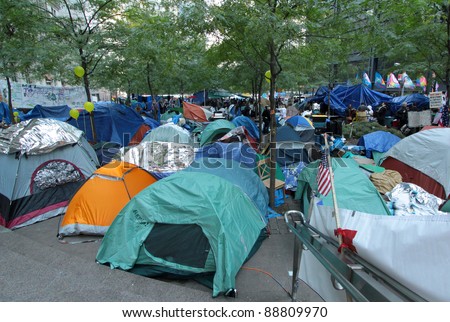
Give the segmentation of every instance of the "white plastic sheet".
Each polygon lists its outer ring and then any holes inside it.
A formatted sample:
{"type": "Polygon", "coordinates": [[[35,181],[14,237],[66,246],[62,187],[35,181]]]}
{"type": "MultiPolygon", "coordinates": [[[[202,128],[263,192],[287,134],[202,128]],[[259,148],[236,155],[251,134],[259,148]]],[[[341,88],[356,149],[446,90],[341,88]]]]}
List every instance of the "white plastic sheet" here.
{"type": "MultiPolygon", "coordinates": [[[[341,228],[354,230],[358,231],[353,241],[359,255],[367,261],[381,270],[419,295],[430,301],[450,301],[450,215],[430,216],[411,215],[407,216],[384,216],[355,212],[348,210],[340,209],[341,228]]],[[[332,287],[330,275],[320,264],[309,251],[303,251],[301,262],[300,277],[327,301],[345,301],[345,295],[343,291],[337,291],[332,287]]],[[[334,236],[334,230],[336,226],[335,219],[332,215],[332,207],[317,205],[318,199],[316,199],[311,220],[312,225],[329,236],[334,236]]]]}

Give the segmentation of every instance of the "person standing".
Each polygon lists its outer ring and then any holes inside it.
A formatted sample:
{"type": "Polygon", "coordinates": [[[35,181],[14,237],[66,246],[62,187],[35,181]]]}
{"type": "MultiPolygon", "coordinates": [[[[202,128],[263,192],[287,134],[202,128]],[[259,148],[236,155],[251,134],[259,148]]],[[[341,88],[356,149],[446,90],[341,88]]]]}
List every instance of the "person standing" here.
{"type": "Polygon", "coordinates": [[[348,124],[352,122],[355,116],[355,111],[350,103],[347,108],[345,116],[346,118],[346,123],[348,124]]]}
{"type": "Polygon", "coordinates": [[[385,126],[385,118],[387,110],[386,104],[385,103],[381,103],[383,104],[378,108],[376,115],[377,121],[380,125],[385,126]]]}
{"type": "Polygon", "coordinates": [[[263,134],[265,134],[269,133],[270,121],[270,116],[271,118],[270,111],[270,110],[268,106],[265,106],[263,112],[262,111],[263,127],[263,134]]]}

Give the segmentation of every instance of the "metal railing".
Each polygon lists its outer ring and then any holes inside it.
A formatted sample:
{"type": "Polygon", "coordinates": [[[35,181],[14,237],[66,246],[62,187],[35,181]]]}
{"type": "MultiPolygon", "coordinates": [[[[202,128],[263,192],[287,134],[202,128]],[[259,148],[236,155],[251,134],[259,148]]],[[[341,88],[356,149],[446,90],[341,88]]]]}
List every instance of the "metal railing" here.
{"type": "Polygon", "coordinates": [[[310,251],[331,275],[331,282],[335,289],[340,289],[346,293],[347,301],[352,301],[401,302],[406,301],[421,302],[426,300],[363,259],[355,253],[345,250],[340,253],[338,251],[339,245],[335,240],[324,234],[306,222],[302,212],[295,210],[288,210],[284,215],[286,223],[290,231],[295,235],[292,288],[291,296],[293,301],[296,301],[299,282],[300,261],[304,250],[310,251]]]}

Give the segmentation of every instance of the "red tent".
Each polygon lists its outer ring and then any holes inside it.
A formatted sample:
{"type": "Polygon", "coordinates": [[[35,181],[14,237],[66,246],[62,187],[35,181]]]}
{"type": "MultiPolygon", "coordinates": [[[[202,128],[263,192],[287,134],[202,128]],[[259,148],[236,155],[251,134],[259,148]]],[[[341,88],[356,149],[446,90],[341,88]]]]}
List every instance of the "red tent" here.
{"type": "Polygon", "coordinates": [[[208,122],[208,119],[204,111],[201,106],[194,104],[186,102],[183,102],[183,116],[187,119],[189,119],[200,122],[208,122]]]}

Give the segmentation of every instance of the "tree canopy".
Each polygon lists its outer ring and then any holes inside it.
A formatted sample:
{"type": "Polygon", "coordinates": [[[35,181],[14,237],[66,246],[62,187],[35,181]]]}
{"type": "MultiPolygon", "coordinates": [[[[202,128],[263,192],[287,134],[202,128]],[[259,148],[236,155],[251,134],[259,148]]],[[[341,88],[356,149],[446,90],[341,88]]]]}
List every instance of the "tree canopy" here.
{"type": "Polygon", "coordinates": [[[0,36],[0,73],[4,78],[15,79],[22,77],[28,80],[39,79],[46,75],[70,85],[84,85],[89,100],[91,86],[132,93],[146,93],[154,95],[165,93],[191,93],[204,88],[224,88],[237,92],[252,92],[269,91],[269,84],[264,81],[264,72],[270,70],[277,89],[303,91],[326,84],[354,81],[356,74],[371,70],[383,74],[406,71],[412,76],[424,75],[430,78],[433,71],[440,83],[447,83],[450,76],[449,7],[448,1],[405,0],[393,2],[388,0],[367,1],[259,0],[255,1],[233,0],[214,1],[194,0],[164,0],[152,2],[133,0],[81,0],[77,1],[59,0],[37,2],[30,0],[0,0],[1,29],[0,36]],[[73,76],[73,69],[78,64],[87,71],[81,80],[73,76]]]}

